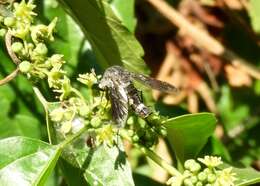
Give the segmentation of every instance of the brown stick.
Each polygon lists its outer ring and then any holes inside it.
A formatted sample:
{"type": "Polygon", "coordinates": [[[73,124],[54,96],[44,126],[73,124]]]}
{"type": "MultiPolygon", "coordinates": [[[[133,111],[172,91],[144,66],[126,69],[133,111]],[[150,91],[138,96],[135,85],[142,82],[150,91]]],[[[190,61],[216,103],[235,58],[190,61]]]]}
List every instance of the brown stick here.
{"type": "Polygon", "coordinates": [[[7,83],[16,77],[19,71],[19,70],[18,66],[15,70],[3,79],[0,80],[0,86],[6,84],[7,83]]]}
{"type": "Polygon", "coordinates": [[[12,50],[12,36],[10,32],[10,30],[8,30],[5,36],[5,43],[7,51],[13,62],[17,65],[21,62],[20,60],[12,50]]]}
{"type": "Polygon", "coordinates": [[[239,66],[246,70],[248,74],[257,79],[260,79],[260,71],[255,67],[251,65],[245,60],[241,58],[226,48],[218,41],[212,37],[207,33],[205,31],[198,28],[193,25],[184,17],[177,11],[167,3],[163,0],[147,0],[150,4],[156,8],[159,12],[175,25],[180,28],[180,31],[184,34],[189,35],[195,42],[198,46],[203,48],[216,55],[222,56],[224,58],[232,63],[233,63],[234,60],[237,65],[239,62],[239,66]]]}
{"type": "Polygon", "coordinates": [[[12,36],[9,30],[8,30],[5,36],[5,43],[7,51],[11,59],[17,66],[15,70],[7,76],[1,80],[0,81],[0,86],[5,84],[7,83],[16,77],[19,71],[19,69],[18,65],[21,61],[20,60],[12,50],[11,45],[12,47],[12,36]]]}

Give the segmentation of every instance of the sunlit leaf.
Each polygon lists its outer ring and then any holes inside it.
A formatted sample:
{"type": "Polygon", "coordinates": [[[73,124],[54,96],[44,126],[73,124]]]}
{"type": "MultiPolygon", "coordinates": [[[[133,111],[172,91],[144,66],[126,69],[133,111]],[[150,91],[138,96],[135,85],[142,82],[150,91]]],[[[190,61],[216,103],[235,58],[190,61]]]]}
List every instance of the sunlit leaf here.
{"type": "Polygon", "coordinates": [[[0,140],[0,181],[1,185],[10,186],[18,185],[20,186],[43,185],[55,166],[58,159],[61,153],[61,149],[57,146],[52,146],[42,141],[29,138],[25,137],[13,137],[0,140]]]}
{"type": "Polygon", "coordinates": [[[147,69],[143,60],[142,57],[144,54],[143,50],[141,46],[135,38],[133,34],[124,27],[121,22],[113,12],[110,6],[106,1],[102,0],[77,0],[73,1],[67,0],[58,0],[72,16],[81,27],[84,33],[91,45],[101,66],[104,68],[114,65],[123,65],[133,71],[142,72],[147,72],[147,69]]]}
{"type": "Polygon", "coordinates": [[[195,157],[206,143],[208,139],[214,131],[216,124],[216,119],[214,114],[208,113],[201,113],[197,114],[191,114],[185,115],[167,120],[164,124],[166,126],[168,134],[167,137],[179,160],[182,162],[189,158],[195,158],[195,157]]]}

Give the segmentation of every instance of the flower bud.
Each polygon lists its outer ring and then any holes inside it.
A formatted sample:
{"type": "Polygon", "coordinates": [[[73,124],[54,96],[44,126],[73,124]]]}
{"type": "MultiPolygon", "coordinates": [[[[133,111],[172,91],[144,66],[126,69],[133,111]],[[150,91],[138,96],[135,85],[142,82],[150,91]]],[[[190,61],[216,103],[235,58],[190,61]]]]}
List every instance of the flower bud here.
{"type": "Polygon", "coordinates": [[[2,29],[4,28],[0,29],[0,37],[4,37],[7,31],[5,30],[7,29],[2,29]]]}
{"type": "Polygon", "coordinates": [[[93,117],[90,122],[91,125],[95,128],[99,127],[100,126],[102,122],[100,118],[98,117],[93,117]]]}
{"type": "Polygon", "coordinates": [[[4,23],[7,27],[11,27],[15,24],[16,20],[14,17],[8,17],[4,18],[4,23]]]}
{"type": "Polygon", "coordinates": [[[17,53],[21,51],[23,48],[23,44],[20,42],[14,42],[11,47],[13,51],[13,52],[17,53]]]}
{"type": "Polygon", "coordinates": [[[211,173],[212,174],[208,174],[207,179],[209,183],[211,183],[215,182],[216,178],[216,175],[211,173]]]}
{"type": "Polygon", "coordinates": [[[198,177],[199,180],[203,182],[204,181],[207,179],[207,174],[204,172],[200,172],[197,177],[198,177]]]}
{"type": "Polygon", "coordinates": [[[32,64],[28,61],[24,61],[20,63],[19,66],[19,70],[23,73],[28,73],[31,69],[32,64]]]}

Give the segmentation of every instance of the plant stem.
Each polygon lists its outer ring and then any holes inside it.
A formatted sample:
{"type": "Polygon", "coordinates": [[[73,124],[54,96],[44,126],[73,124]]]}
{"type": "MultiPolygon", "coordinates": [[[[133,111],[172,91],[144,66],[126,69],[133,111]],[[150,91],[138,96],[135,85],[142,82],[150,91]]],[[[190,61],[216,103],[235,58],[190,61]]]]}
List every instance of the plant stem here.
{"type": "Polygon", "coordinates": [[[148,148],[137,145],[135,146],[138,147],[142,152],[156,163],[166,170],[167,172],[173,176],[181,176],[182,174],[174,167],[169,164],[159,156],[155,153],[149,149],[148,148]]]}
{"type": "Polygon", "coordinates": [[[48,112],[49,114],[48,107],[48,103],[40,91],[37,87],[33,87],[33,89],[37,97],[43,106],[45,111],[46,123],[48,138],[50,144],[52,144],[51,134],[50,129],[49,121],[48,112]]]}
{"type": "Polygon", "coordinates": [[[70,136],[60,144],[60,147],[63,148],[68,144],[75,140],[76,139],[85,132],[88,128],[86,127],[84,127],[81,129],[76,133],[70,136]]]}
{"type": "Polygon", "coordinates": [[[40,91],[37,87],[33,87],[34,92],[41,103],[44,107],[46,110],[48,107],[48,103],[40,91]]]}
{"type": "Polygon", "coordinates": [[[155,153],[149,149],[147,148],[134,143],[133,142],[130,136],[128,135],[126,130],[121,129],[120,132],[120,136],[121,136],[125,139],[131,142],[136,147],[139,149],[147,156],[164,169],[171,175],[174,176],[180,176],[182,175],[176,168],[172,166],[155,153]]]}
{"type": "Polygon", "coordinates": [[[18,66],[15,70],[3,79],[0,80],[0,85],[3,85],[14,79],[17,75],[19,71],[19,70],[18,66]]]}

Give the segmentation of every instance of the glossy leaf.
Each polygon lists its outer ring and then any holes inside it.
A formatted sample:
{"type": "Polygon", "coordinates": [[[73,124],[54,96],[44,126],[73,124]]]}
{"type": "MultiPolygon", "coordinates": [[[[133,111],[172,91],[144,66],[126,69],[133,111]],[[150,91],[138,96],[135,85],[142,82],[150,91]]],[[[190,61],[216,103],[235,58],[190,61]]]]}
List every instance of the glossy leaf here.
{"type": "Polygon", "coordinates": [[[216,124],[216,119],[214,115],[210,113],[200,113],[198,114],[189,114],[167,120],[164,124],[166,126],[168,134],[167,138],[169,141],[171,146],[174,150],[176,154],[178,159],[182,162],[189,158],[194,158],[200,151],[214,131],[216,124]]]}
{"type": "Polygon", "coordinates": [[[87,166],[85,170],[84,175],[86,179],[91,181],[90,185],[114,186],[115,185],[126,186],[130,186],[134,185],[134,184],[131,171],[130,166],[126,159],[126,155],[124,151],[115,146],[113,147],[109,147],[106,145],[102,145],[95,150],[89,159],[90,160],[85,162],[87,166]]]}
{"type": "Polygon", "coordinates": [[[72,16],[80,26],[91,45],[101,66],[104,68],[114,65],[123,65],[129,69],[133,71],[142,72],[147,72],[147,69],[143,60],[142,57],[144,53],[142,48],[132,33],[125,28],[115,14],[110,6],[106,1],[102,0],[76,0],[72,1],[68,0],[59,0],[65,8],[72,16]]]}
{"type": "Polygon", "coordinates": [[[2,185],[9,186],[18,185],[20,186],[43,185],[55,166],[58,159],[61,153],[61,149],[57,146],[52,146],[42,141],[29,138],[25,137],[13,137],[0,140],[0,182],[2,185]]]}

